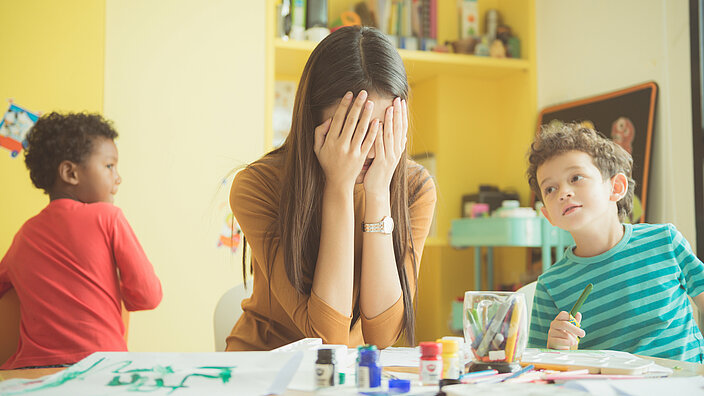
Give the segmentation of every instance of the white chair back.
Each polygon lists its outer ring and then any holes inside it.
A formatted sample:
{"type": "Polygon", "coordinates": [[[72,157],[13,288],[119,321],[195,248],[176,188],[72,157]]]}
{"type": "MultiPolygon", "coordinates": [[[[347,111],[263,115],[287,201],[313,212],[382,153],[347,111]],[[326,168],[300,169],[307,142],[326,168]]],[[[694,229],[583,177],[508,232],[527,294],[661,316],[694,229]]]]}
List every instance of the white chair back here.
{"type": "Polygon", "coordinates": [[[252,292],[252,284],[251,279],[248,279],[246,289],[244,283],[236,285],[228,290],[222,295],[217,304],[214,313],[214,335],[215,351],[225,351],[226,345],[226,340],[235,324],[243,312],[241,306],[242,300],[251,296],[252,292]]]}
{"type": "Polygon", "coordinates": [[[530,322],[532,309],[533,299],[535,293],[536,285],[537,281],[534,281],[525,285],[517,290],[517,292],[521,292],[525,295],[527,314],[527,323],[530,328],[530,322]]]}

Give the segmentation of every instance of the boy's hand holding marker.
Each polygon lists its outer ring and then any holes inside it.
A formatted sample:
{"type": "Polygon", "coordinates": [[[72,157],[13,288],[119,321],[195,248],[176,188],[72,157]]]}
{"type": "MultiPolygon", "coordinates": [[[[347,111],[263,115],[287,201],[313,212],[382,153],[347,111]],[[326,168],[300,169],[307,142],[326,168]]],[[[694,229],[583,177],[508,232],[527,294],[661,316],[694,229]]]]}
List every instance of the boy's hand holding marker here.
{"type": "MultiPolygon", "coordinates": [[[[548,335],[547,347],[551,349],[559,349],[561,350],[576,349],[579,342],[578,337],[583,337],[586,335],[585,331],[571,323],[569,313],[565,311],[561,311],[551,323],[548,335]]],[[[576,313],[575,318],[577,323],[581,322],[581,313],[576,313]]]]}
{"type": "Polygon", "coordinates": [[[570,349],[577,349],[579,342],[579,338],[584,337],[586,334],[584,330],[580,328],[580,323],[583,316],[578,312],[582,305],[594,286],[590,283],[586,287],[569,313],[565,311],[561,311],[551,323],[548,335],[547,347],[551,349],[559,349],[563,350],[570,349]]]}

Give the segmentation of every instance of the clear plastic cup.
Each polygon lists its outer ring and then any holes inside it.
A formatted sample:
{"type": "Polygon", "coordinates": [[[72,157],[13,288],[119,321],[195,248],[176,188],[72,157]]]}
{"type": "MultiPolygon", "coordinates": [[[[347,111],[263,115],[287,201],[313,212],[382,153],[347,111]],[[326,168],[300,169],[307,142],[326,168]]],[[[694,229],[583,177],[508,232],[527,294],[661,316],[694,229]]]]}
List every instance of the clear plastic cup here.
{"type": "Polygon", "coordinates": [[[517,363],[520,359],[525,349],[528,337],[528,329],[525,296],[521,293],[514,292],[474,291],[467,291],[464,296],[463,317],[463,326],[465,342],[470,346],[473,361],[469,371],[493,368],[503,372],[513,371],[519,367],[517,363]]]}

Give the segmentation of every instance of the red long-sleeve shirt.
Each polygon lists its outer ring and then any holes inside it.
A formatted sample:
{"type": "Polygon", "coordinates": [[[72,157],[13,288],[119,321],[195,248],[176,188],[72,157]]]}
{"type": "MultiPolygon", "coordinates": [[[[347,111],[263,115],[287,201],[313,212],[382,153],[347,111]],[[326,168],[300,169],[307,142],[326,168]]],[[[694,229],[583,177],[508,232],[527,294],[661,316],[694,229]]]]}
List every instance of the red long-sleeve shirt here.
{"type": "Polygon", "coordinates": [[[134,233],[121,210],[109,203],[86,204],[68,199],[59,199],[50,202],[48,206],[24,224],[15,236],[11,246],[0,263],[0,297],[11,288],[15,288],[20,301],[20,333],[18,349],[0,368],[5,369],[33,366],[75,363],[95,351],[126,351],[125,330],[121,315],[121,301],[129,311],[154,309],[162,299],[161,284],[134,233]]]}

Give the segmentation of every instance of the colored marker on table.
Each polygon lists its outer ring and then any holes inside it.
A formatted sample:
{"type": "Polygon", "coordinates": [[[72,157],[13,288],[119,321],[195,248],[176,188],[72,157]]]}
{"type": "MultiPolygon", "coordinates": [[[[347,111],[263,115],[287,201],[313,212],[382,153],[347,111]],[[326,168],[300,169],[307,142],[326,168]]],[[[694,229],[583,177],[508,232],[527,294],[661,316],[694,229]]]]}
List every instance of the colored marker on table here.
{"type": "Polygon", "coordinates": [[[528,372],[534,369],[534,364],[530,364],[526,366],[515,372],[509,376],[503,379],[502,382],[515,378],[519,377],[519,376],[528,372]]]}
{"type": "Polygon", "coordinates": [[[459,379],[460,379],[460,381],[464,380],[467,381],[478,378],[482,377],[487,376],[498,374],[497,370],[492,369],[490,370],[485,370],[467,373],[461,375],[459,379]]]}

